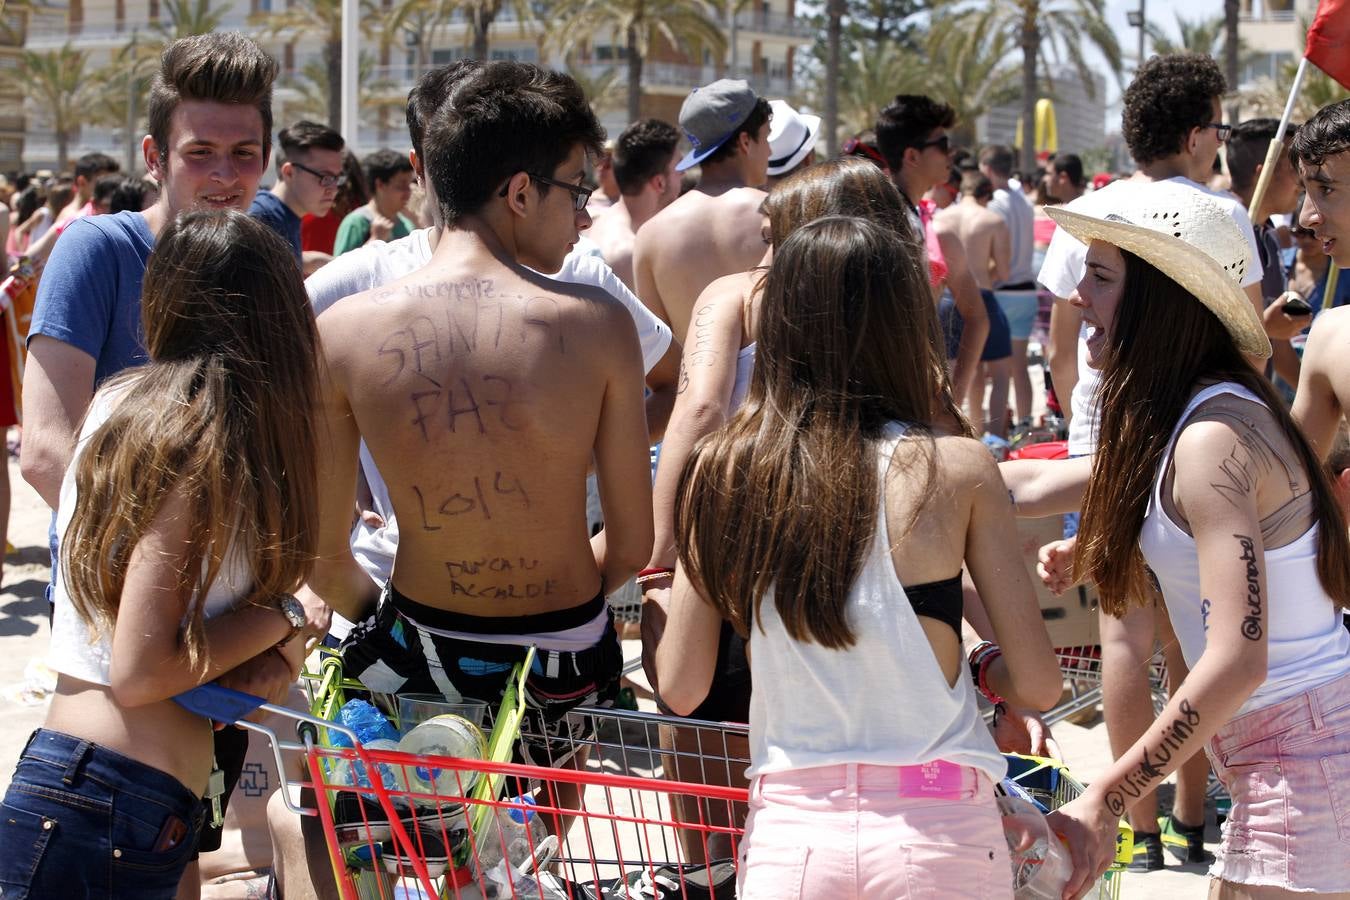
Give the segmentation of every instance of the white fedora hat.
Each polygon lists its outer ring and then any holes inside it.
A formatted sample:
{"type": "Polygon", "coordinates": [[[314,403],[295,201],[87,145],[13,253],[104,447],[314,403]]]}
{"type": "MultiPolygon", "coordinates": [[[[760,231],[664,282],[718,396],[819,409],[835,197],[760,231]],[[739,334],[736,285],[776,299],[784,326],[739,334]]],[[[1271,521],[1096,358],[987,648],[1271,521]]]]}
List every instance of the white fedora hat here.
{"type": "Polygon", "coordinates": [[[821,118],[817,116],[800,114],[783,100],[771,100],[772,116],[768,138],[770,145],[769,176],[778,176],[792,170],[813,150],[819,134],[821,118]]]}
{"type": "Polygon", "coordinates": [[[1046,214],[1084,245],[1098,239],[1140,257],[1174,280],[1216,315],[1242,352],[1268,359],[1272,348],[1259,317],[1241,286],[1244,275],[1256,266],[1246,236],[1225,209],[1197,189],[1166,181],[1138,185],[1120,193],[1118,204],[1102,217],[1090,216],[1061,207],[1045,207],[1046,214]]]}

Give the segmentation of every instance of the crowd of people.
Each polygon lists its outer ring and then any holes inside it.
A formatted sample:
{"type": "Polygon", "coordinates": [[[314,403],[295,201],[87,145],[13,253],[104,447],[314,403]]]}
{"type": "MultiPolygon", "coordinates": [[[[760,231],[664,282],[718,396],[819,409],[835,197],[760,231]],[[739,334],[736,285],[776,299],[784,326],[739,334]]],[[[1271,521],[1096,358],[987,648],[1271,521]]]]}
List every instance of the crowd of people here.
{"type": "MultiPolygon", "coordinates": [[[[1222,123],[1223,75],[1206,55],[1154,56],[1124,92],[1122,131],[1136,167],[1131,177],[1091,179],[1071,153],[1019,176],[1009,147],[953,147],[954,111],[939,98],[899,94],[837,159],[824,159],[820,120],[726,78],[691,92],[675,124],[644,118],[609,141],[575,80],[529,63],[459,61],[427,70],[408,96],[409,154],[381,149],[358,161],[334,129],[302,120],[272,133],[273,60],[243,34],[217,33],[172,42],[150,87],[140,180],[97,153],[80,158],[74,176],[15,180],[5,250],[17,263],[6,296],[35,291],[23,352],[21,473],[53,509],[51,668],[60,675],[46,720],[25,746],[0,810],[0,891],[6,896],[193,897],[202,889],[198,854],[215,850],[249,739],[178,707],[174,696],[211,681],[284,703],[314,645],[326,642],[369,690],[497,701],[532,647],[520,761],[565,765],[585,723],[568,712],[616,702],[625,661],[608,597],[637,580],[644,669],[662,713],[749,724],[749,803],[736,873],[736,897],[1012,897],[1012,874],[995,796],[1008,744],[1040,752],[1063,682],[1016,536],[1016,518],[1064,514],[1064,538],[1041,548],[1038,575],[1055,591],[1088,580],[1100,591],[1104,714],[1116,762],[1050,819],[1074,859],[1064,897],[1080,897],[1113,860],[1118,821],[1133,824],[1137,871],[1212,860],[1211,897],[1350,896],[1350,543],[1346,528],[1350,326],[1332,265],[1350,261],[1350,104],[1331,104],[1289,135],[1258,209],[1250,210],[1277,122],[1222,123]],[[1042,359],[1070,458],[1000,460],[1047,403],[1028,370],[1042,359]],[[1203,846],[1205,788],[1211,766],[1233,801],[1216,859],[1203,846]],[[1161,643],[1171,697],[1155,716],[1146,665],[1161,643]],[[1155,788],[1176,771],[1175,804],[1160,818],[1155,788]],[[980,711],[993,703],[998,740],[980,711]]],[[[323,845],[275,800],[268,816],[275,859],[257,889],[281,898],[332,895],[323,845]]]]}

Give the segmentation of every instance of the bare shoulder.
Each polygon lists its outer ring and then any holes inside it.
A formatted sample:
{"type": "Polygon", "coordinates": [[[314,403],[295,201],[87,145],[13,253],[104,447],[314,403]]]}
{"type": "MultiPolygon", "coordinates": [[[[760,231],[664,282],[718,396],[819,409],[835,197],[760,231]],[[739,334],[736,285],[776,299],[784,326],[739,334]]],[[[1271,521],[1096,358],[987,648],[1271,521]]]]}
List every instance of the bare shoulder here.
{"type": "MultiPolygon", "coordinates": [[[[1334,360],[1339,361],[1350,348],[1350,305],[1324,311],[1316,317],[1307,340],[1304,365],[1308,365],[1310,356],[1315,358],[1311,361],[1315,363],[1320,359],[1323,365],[1332,365],[1334,360]]],[[[1342,367],[1336,364],[1337,370],[1342,367]]]]}
{"type": "Polygon", "coordinates": [[[760,273],[754,270],[746,272],[739,272],[715,278],[701,293],[696,306],[703,306],[710,303],[719,304],[731,302],[743,302],[759,279],[760,273]]]}
{"type": "Polygon", "coordinates": [[[1007,228],[1006,223],[1002,216],[988,208],[980,209],[976,222],[979,228],[983,229],[992,230],[1000,228],[1007,228]]]}
{"type": "Polygon", "coordinates": [[[1276,457],[1294,458],[1289,439],[1274,414],[1264,405],[1235,395],[1220,395],[1202,404],[1183,426],[1178,436],[1173,453],[1174,466],[1179,483],[1191,475],[1206,481],[1223,474],[1221,482],[1243,488],[1253,486],[1269,473],[1285,471],[1276,457]]]}
{"type": "Polygon", "coordinates": [[[911,463],[926,459],[930,453],[935,461],[936,476],[942,489],[955,492],[971,491],[987,483],[994,483],[1002,487],[1002,479],[992,455],[982,443],[972,438],[952,435],[934,435],[931,439],[919,438],[903,441],[897,451],[896,462],[911,463]]]}
{"type": "Polygon", "coordinates": [[[988,482],[996,482],[1001,488],[1002,479],[993,456],[981,442],[975,439],[956,435],[944,435],[935,438],[935,449],[938,456],[939,470],[953,487],[976,488],[988,482]]]}

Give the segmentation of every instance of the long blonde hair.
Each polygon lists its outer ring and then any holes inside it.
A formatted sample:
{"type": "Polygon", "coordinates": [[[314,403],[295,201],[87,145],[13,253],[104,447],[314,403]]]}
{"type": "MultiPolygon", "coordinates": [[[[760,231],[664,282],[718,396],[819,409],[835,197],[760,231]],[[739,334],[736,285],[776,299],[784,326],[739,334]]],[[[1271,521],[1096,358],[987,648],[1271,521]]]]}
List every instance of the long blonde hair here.
{"type": "Polygon", "coordinates": [[[318,399],[315,322],[291,248],[267,227],[238,211],[186,212],[161,233],[144,275],[142,323],[150,363],[121,376],[103,390],[118,394],[115,409],[80,449],[75,474],[78,493],[73,517],[63,538],[61,560],[65,581],[76,610],[91,628],[111,628],[119,609],[131,554],[173,492],[185,498],[191,524],[178,575],[180,591],[189,596],[182,645],[187,664],[196,672],[206,667],[202,606],[228,552],[243,554],[253,580],[246,602],[261,602],[302,585],[314,563],[317,516],[315,413],[318,399]]]}

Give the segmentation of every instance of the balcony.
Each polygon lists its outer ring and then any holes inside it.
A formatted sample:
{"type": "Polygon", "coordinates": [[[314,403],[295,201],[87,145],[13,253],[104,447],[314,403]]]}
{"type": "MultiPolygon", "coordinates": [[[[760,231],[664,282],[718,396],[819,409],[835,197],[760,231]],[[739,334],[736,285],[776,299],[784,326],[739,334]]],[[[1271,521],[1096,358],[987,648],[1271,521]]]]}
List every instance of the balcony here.
{"type": "MultiPolygon", "coordinates": [[[[119,20],[112,18],[87,18],[81,23],[70,23],[63,17],[34,15],[28,23],[26,49],[35,50],[57,48],[69,42],[78,47],[95,46],[123,46],[134,35],[140,33],[151,39],[161,21],[138,17],[119,20]]],[[[242,11],[232,11],[225,13],[218,30],[255,31],[257,27],[249,24],[247,14],[242,11]]]]}
{"type": "Polygon", "coordinates": [[[799,21],[796,17],[772,12],[754,11],[738,13],[735,20],[738,31],[743,32],[766,34],[812,40],[814,36],[807,23],[799,21]]]}

